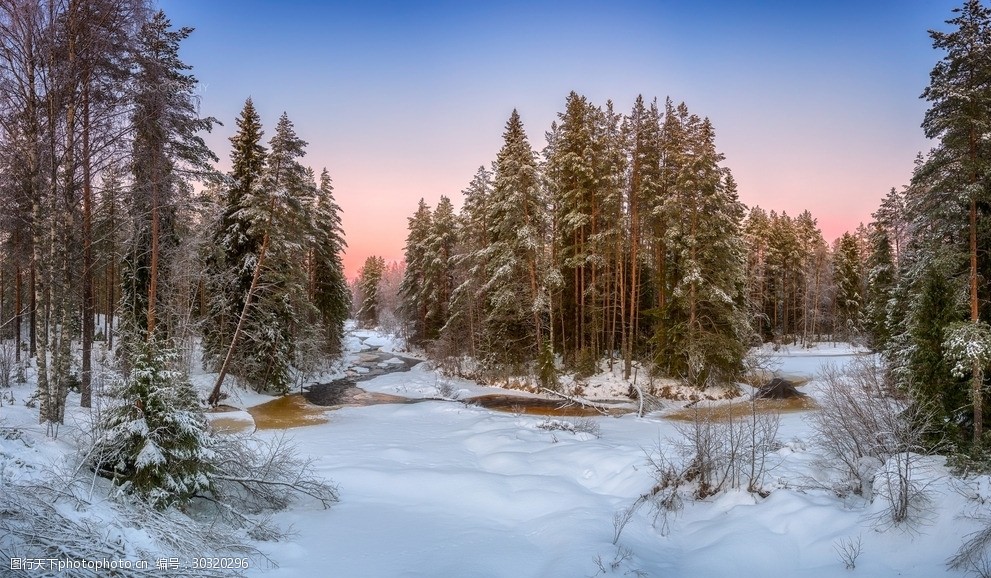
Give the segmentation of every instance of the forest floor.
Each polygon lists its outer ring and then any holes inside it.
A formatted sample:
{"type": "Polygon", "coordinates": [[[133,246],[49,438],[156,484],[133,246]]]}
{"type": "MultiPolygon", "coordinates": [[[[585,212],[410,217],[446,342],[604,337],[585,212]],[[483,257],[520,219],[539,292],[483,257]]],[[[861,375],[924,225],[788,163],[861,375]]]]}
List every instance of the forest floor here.
{"type": "MultiPolygon", "coordinates": [[[[737,576],[825,577],[850,575],[840,551],[854,543],[862,545],[855,572],[868,576],[909,576],[964,575],[947,569],[946,562],[969,534],[984,527],[977,519],[991,517],[991,478],[960,479],[951,476],[942,457],[925,457],[916,462],[915,479],[930,500],[912,523],[893,526],[885,521],[887,505],[880,488],[873,501],[835,490],[840,474],[827,467],[808,419],[823,388],[817,374],[824,363],[842,366],[861,352],[849,346],[828,344],[809,349],[782,349],[772,354],[778,374],[811,379],[800,388],[813,404],[780,413],[779,444],[768,456],[765,498],[739,489],[723,492],[702,501],[686,501],[680,511],[665,515],[645,503],[625,520],[623,514],[657,483],[648,456],[674,452],[681,440],[679,411],[724,411],[733,401],[667,401],[663,410],[644,415],[548,416],[485,408],[469,401],[483,395],[532,395],[443,376],[420,363],[407,370],[376,375],[358,385],[371,396],[387,396],[392,401],[320,408],[295,395],[285,402],[254,393],[234,392],[227,401],[230,410],[211,416],[215,424],[251,429],[265,439],[288,435],[304,456],[312,459],[317,472],[340,487],[340,502],[327,510],[306,501],[274,515],[274,523],[294,529],[287,541],[252,543],[276,564],[255,564],[246,574],[269,578],[341,577],[573,577],[615,575],[708,577],[737,576]],[[261,423],[259,405],[285,403],[284,415],[306,414],[306,419],[277,425],[261,423]]],[[[0,481],[23,479],[60,463],[78,464],[82,431],[92,420],[71,394],[67,422],[57,440],[49,438],[37,423],[37,408],[24,406],[32,391],[30,383],[0,392],[9,397],[0,408],[0,429],[18,436],[0,436],[0,481]]],[[[373,347],[383,355],[396,353],[395,341],[373,332],[351,331],[348,340],[348,363],[320,379],[344,378],[373,347]]],[[[628,387],[612,374],[589,378],[585,397],[621,401],[628,387]]],[[[84,514],[110,520],[108,527],[129,528],[98,487],[84,514]]],[[[193,376],[198,387],[209,388],[211,374],[193,376]]],[[[135,536],[127,530],[118,530],[125,541],[135,536]]],[[[401,353],[375,363],[408,357],[401,353]]],[[[144,544],[142,552],[154,551],[154,545],[144,544]]]]}

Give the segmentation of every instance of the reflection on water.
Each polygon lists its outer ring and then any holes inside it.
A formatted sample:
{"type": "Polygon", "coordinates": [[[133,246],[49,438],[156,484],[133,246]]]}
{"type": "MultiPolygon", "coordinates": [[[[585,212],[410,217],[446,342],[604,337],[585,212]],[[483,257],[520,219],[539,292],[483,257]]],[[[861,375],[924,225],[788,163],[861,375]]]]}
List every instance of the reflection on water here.
{"type": "Polygon", "coordinates": [[[808,395],[783,399],[758,399],[753,402],[745,401],[713,405],[709,404],[701,404],[681,409],[663,416],[668,419],[683,421],[694,421],[696,417],[707,420],[727,421],[731,419],[737,419],[749,417],[754,410],[759,414],[776,413],[787,413],[812,410],[818,407],[808,395]]]}
{"type": "Polygon", "coordinates": [[[321,424],[329,421],[325,409],[308,403],[302,395],[294,394],[280,397],[259,405],[252,407],[246,410],[251,414],[258,429],[282,429],[321,424]]]}
{"type": "Polygon", "coordinates": [[[211,428],[215,431],[221,433],[236,433],[249,430],[253,428],[253,423],[244,419],[230,418],[225,417],[221,418],[214,418],[209,421],[211,428]]]}

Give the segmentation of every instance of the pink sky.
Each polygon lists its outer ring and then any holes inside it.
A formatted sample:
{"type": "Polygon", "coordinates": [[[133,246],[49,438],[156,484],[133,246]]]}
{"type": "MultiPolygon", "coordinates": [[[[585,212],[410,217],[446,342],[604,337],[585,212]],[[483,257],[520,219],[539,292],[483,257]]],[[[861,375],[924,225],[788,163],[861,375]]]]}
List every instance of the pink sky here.
{"type": "Polygon", "coordinates": [[[233,121],[247,95],[252,97],[269,134],[279,114],[286,110],[301,137],[311,143],[304,161],[318,171],[326,165],[333,177],[349,248],[344,259],[350,277],[370,254],[394,261],[402,257],[407,221],[422,196],[432,207],[443,194],[460,206],[460,193],[480,165],[489,165],[500,148],[502,129],[513,108],[518,108],[536,150],[571,89],[600,105],[612,98],[618,111],[627,113],[637,95],[685,101],[692,112],[713,119],[719,147],[737,178],[742,202],[792,214],[810,209],[829,241],[866,220],[889,189],[908,183],[916,153],[929,149],[919,126],[927,104],[918,98],[939,55],[932,48],[926,29],[943,28],[958,0],[836,0],[825,2],[703,0],[531,1],[481,2],[300,2],[160,0],[175,24],[197,28],[183,46],[183,56],[201,82],[202,112],[226,123],[207,139],[227,168],[233,121]]]}

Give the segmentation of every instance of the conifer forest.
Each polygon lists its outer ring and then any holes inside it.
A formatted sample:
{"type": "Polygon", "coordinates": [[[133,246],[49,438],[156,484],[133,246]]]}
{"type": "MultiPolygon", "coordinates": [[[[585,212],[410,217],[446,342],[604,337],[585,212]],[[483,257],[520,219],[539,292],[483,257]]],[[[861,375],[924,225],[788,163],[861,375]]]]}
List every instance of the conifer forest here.
{"type": "MultiPolygon", "coordinates": [[[[327,156],[325,127],[284,106],[263,82],[222,119],[204,113],[200,63],[186,59],[198,32],[148,0],[0,0],[0,576],[32,576],[723,576],[744,559],[754,575],[840,576],[859,567],[871,575],[991,575],[991,394],[991,8],[982,0],[956,1],[928,30],[928,82],[917,89],[925,113],[915,120],[930,149],[919,151],[905,181],[875,192],[874,210],[835,238],[826,238],[817,215],[752,199],[703,106],[661,93],[597,100],[609,86],[562,91],[550,126],[529,125],[526,87],[507,106],[499,144],[457,190],[422,192],[422,199],[381,197],[406,212],[394,259],[348,241],[348,233],[374,225],[348,219],[335,168],[350,161],[327,156]],[[796,551],[791,561],[761,551],[796,551]]],[[[406,165],[383,158],[382,173],[406,165]]]]}

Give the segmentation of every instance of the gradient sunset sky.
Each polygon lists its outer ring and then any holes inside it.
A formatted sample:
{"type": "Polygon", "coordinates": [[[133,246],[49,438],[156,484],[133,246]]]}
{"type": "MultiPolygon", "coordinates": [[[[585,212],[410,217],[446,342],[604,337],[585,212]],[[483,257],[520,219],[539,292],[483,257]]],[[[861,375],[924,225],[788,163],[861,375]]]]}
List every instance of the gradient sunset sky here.
{"type": "Polygon", "coordinates": [[[916,153],[930,148],[919,127],[927,104],[919,97],[940,54],[932,49],[927,29],[942,29],[960,0],[776,1],[711,0],[520,2],[513,1],[379,2],[326,2],[231,0],[163,0],[159,3],[176,25],[196,28],[181,52],[200,82],[201,111],[224,121],[207,139],[227,170],[233,122],[247,96],[252,96],[269,136],[280,113],[286,111],[309,148],[303,162],[318,171],[325,165],[333,177],[348,245],[345,264],[349,278],[372,253],[389,261],[402,259],[407,220],[422,196],[432,207],[443,194],[460,206],[461,193],[480,165],[488,166],[501,146],[504,123],[517,107],[536,151],[572,89],[600,105],[612,98],[618,111],[628,112],[637,95],[685,101],[692,112],[713,119],[718,146],[737,179],[742,202],[795,215],[809,208],[829,241],[866,220],[889,189],[908,183],[916,153]]]}

